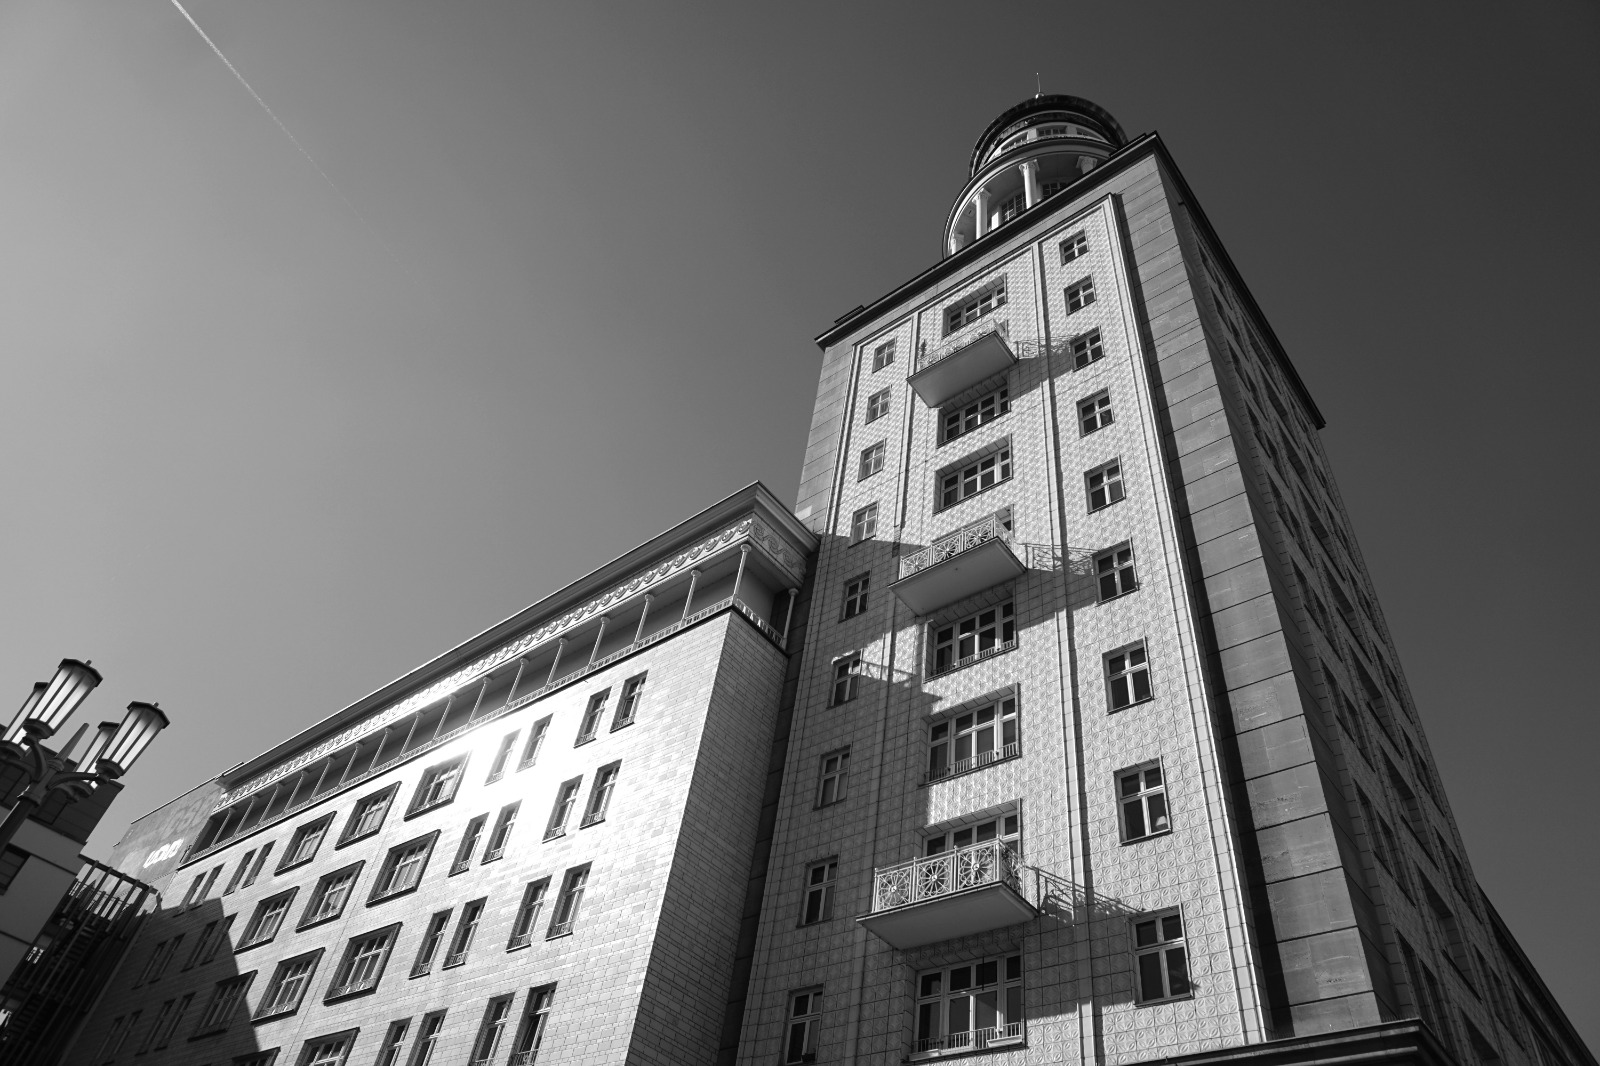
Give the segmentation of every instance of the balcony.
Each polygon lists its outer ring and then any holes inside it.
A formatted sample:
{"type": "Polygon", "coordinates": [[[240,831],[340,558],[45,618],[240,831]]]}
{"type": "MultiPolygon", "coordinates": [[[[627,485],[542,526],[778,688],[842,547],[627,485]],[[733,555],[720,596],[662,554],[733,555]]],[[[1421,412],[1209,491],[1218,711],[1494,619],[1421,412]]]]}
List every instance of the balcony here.
{"type": "Polygon", "coordinates": [[[1012,536],[1000,511],[937,541],[921,551],[902,557],[899,580],[890,585],[890,590],[916,614],[925,614],[1023,574],[1026,569],[1011,548],[1012,536]]]}
{"type": "Polygon", "coordinates": [[[965,390],[1009,368],[1018,361],[1006,338],[1007,325],[1004,321],[995,323],[975,336],[959,339],[955,343],[929,348],[918,357],[916,370],[907,381],[927,406],[938,407],[965,390]]]}
{"type": "Polygon", "coordinates": [[[1016,855],[1008,844],[994,840],[876,870],[872,912],[856,921],[894,947],[902,950],[1019,924],[1035,917],[1038,911],[1022,897],[1016,855]]]}

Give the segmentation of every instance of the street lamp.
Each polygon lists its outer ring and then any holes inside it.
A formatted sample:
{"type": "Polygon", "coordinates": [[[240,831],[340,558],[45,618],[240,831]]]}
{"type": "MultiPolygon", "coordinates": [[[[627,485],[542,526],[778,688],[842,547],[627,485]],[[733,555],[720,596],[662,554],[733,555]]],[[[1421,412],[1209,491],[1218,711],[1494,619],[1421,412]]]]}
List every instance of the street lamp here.
{"type": "Polygon", "coordinates": [[[46,747],[42,742],[54,735],[103,678],[87,661],[63,659],[52,681],[37,683],[0,739],[0,764],[20,767],[29,783],[0,826],[0,849],[9,843],[24,821],[53,793],[60,792],[76,802],[93,792],[100,782],[121,777],[169,721],[155,704],[131,702],[121,723],[102,721],[72,770],[68,760],[89,726],[85,722],[58,753],[46,747]]]}

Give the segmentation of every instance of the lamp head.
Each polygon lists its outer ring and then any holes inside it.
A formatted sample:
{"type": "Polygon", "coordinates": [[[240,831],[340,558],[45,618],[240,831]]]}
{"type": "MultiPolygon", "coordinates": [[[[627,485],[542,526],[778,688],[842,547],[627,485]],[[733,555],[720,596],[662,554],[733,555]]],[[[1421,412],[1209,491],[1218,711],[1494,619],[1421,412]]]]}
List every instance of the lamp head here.
{"type": "Polygon", "coordinates": [[[124,775],[157,734],[169,724],[166,714],[153,704],[135,701],[128,705],[127,714],[106,746],[97,756],[101,771],[114,778],[124,775]]]}

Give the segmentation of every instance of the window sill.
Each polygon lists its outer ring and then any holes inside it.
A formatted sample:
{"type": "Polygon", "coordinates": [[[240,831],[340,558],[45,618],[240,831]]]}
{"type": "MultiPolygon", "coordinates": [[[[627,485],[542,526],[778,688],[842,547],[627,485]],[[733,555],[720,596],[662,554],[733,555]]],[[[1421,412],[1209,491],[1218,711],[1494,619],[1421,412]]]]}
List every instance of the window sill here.
{"type": "MultiPolygon", "coordinates": [[[[337,850],[370,838],[377,835],[381,832],[382,827],[381,825],[377,828],[357,835],[353,835],[339,840],[334,844],[334,849],[337,850]]],[[[245,886],[238,886],[241,888],[245,886]]]]}
{"type": "Polygon", "coordinates": [[[253,1025],[277,1020],[297,1014],[301,1007],[297,1003],[294,1007],[277,1010],[271,1013],[253,1015],[250,1020],[253,1025]]]}
{"type": "Polygon", "coordinates": [[[1090,505],[1087,510],[1087,514],[1096,514],[1112,507],[1128,498],[1125,496],[1117,500],[1097,506],[1090,505]]]}
{"type": "Polygon", "coordinates": [[[596,738],[595,734],[590,734],[585,736],[581,736],[576,739],[574,743],[574,748],[579,747],[587,744],[593,742],[596,738]]]}
{"type": "Polygon", "coordinates": [[[499,851],[491,854],[487,854],[480,860],[480,865],[488,864],[499,860],[503,857],[504,851],[499,851]]]}
{"type": "Polygon", "coordinates": [[[557,830],[547,832],[543,838],[543,842],[548,842],[565,837],[567,834],[566,829],[562,828],[557,830]]]}
{"type": "Polygon", "coordinates": [[[590,818],[584,819],[580,824],[580,829],[603,823],[606,820],[604,814],[590,818]]]}
{"type": "Polygon", "coordinates": [[[1109,603],[1133,594],[1140,590],[1136,585],[1134,588],[1108,596],[1104,596],[1097,599],[1097,605],[1109,603]]]}
{"type": "Polygon", "coordinates": [[[449,798],[441,800],[427,806],[413,809],[409,811],[404,815],[403,820],[409,820],[438,809],[448,805],[456,798],[452,794],[449,798]]]}
{"type": "Polygon", "coordinates": [[[331,991],[324,997],[323,1004],[329,1004],[346,1001],[373,994],[377,992],[379,984],[378,980],[374,980],[371,984],[363,987],[346,990],[331,991]]]}
{"type": "Polygon", "coordinates": [[[1140,844],[1158,838],[1171,835],[1173,830],[1169,828],[1161,831],[1146,834],[1142,836],[1124,839],[1120,840],[1120,846],[1128,846],[1140,844]]]}
{"type": "Polygon", "coordinates": [[[1193,999],[1193,992],[1178,995],[1165,997],[1159,999],[1137,1000],[1134,1004],[1136,1008],[1158,1006],[1181,1002],[1193,999]]]}
{"type": "Polygon", "coordinates": [[[1109,708],[1108,713],[1112,714],[1119,713],[1144,704],[1149,703],[1154,701],[1155,697],[1152,695],[1121,706],[1116,706],[1109,708]]]}
{"type": "Polygon", "coordinates": [[[924,681],[942,678],[983,661],[993,658],[1016,649],[1017,641],[1013,640],[999,644],[994,647],[959,660],[942,669],[925,675],[924,681]]]}
{"type": "MultiPolygon", "coordinates": [[[[274,936],[264,939],[238,945],[233,948],[233,953],[236,955],[241,952],[255,949],[264,945],[272,943],[276,938],[276,933],[274,936]]],[[[146,984],[152,984],[159,980],[157,977],[146,984]]]]}
{"type": "Polygon", "coordinates": [[[630,717],[626,719],[614,722],[610,728],[610,732],[616,732],[632,725],[636,722],[636,717],[630,717]]]}
{"type": "Polygon", "coordinates": [[[381,896],[369,898],[366,906],[371,907],[397,899],[402,898],[417,891],[421,883],[420,877],[418,883],[404,889],[393,891],[381,896]]]}
{"type": "MultiPolygon", "coordinates": [[[[280,864],[273,872],[274,877],[306,865],[315,860],[314,853],[312,856],[289,863],[280,864]]],[[[197,905],[197,903],[184,904],[184,909],[197,905]]]]}
{"type": "Polygon", "coordinates": [[[546,940],[553,940],[574,935],[574,929],[570,923],[565,928],[549,931],[546,936],[546,940]]]}
{"type": "Polygon", "coordinates": [[[338,913],[333,914],[308,921],[304,921],[295,927],[295,932],[300,932],[321,926],[337,920],[342,916],[344,907],[341,907],[338,913]]]}

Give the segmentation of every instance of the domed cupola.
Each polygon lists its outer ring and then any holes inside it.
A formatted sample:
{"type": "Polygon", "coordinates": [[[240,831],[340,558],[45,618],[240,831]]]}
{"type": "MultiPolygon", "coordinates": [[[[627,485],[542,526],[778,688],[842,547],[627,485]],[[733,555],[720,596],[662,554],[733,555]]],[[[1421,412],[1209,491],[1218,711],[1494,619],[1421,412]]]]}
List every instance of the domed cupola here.
{"type": "Polygon", "coordinates": [[[1108,112],[1090,101],[1070,95],[1040,94],[1002,113],[980,136],[973,151],[969,180],[952,208],[946,227],[946,253],[952,254],[1078,180],[1128,142],[1122,128],[1108,112]]]}

